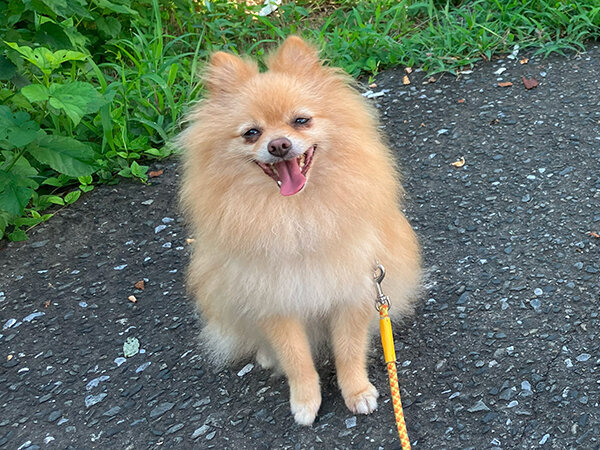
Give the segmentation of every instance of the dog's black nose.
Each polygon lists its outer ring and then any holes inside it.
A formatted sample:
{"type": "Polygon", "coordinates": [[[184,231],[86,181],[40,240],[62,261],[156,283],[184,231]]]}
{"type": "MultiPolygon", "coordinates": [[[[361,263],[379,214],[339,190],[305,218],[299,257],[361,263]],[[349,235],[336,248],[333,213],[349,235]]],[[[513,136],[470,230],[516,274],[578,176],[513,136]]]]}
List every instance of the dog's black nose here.
{"type": "Polygon", "coordinates": [[[279,138],[273,140],[268,143],[268,149],[269,153],[275,156],[280,157],[284,157],[289,151],[292,147],[292,144],[289,139],[283,137],[279,138]]]}

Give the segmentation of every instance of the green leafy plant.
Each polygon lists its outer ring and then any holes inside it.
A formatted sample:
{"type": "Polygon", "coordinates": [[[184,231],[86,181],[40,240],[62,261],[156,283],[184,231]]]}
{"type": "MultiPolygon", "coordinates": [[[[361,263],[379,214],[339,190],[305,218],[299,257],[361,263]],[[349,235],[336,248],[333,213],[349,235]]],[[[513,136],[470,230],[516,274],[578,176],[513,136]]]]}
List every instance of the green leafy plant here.
{"type": "Polygon", "coordinates": [[[63,206],[75,202],[83,192],[90,192],[95,182],[112,181],[114,174],[146,181],[148,167],[139,160],[169,156],[171,149],[165,143],[170,136],[186,100],[180,95],[175,99],[172,91],[186,89],[179,85],[177,59],[168,62],[162,54],[163,31],[151,18],[162,20],[158,1],[136,1],[80,0],[68,2],[58,0],[27,3],[0,0],[0,8],[10,13],[0,19],[0,151],[0,239],[6,235],[12,240],[25,239],[27,229],[51,217],[51,213],[41,213],[52,206],[63,206]],[[122,34],[124,25],[138,29],[137,41],[128,41],[122,34]],[[146,36],[153,26],[155,39],[148,41],[146,36]],[[149,11],[148,15],[139,14],[136,10],[149,11]],[[160,69],[166,66],[166,76],[160,69]],[[155,62],[164,61],[160,68],[155,62]],[[135,67],[147,69],[135,71],[135,67]]]}

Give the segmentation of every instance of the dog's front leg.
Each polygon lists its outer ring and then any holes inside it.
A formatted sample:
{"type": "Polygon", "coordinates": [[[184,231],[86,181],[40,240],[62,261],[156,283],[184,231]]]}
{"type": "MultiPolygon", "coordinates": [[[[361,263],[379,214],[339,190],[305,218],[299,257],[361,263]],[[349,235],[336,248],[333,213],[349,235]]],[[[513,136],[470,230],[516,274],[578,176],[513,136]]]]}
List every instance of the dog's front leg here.
{"type": "Polygon", "coordinates": [[[280,317],[270,319],[263,324],[263,330],[271,345],[288,380],[290,391],[290,403],[291,411],[297,423],[301,425],[312,425],[321,404],[321,396],[319,382],[319,378],[314,366],[309,342],[303,324],[296,319],[280,317]]]}
{"type": "Polygon", "coordinates": [[[375,387],[369,382],[367,370],[367,351],[369,340],[369,326],[374,314],[373,305],[369,306],[341,308],[333,314],[331,321],[332,340],[337,374],[338,383],[347,406],[353,413],[369,414],[377,408],[378,393],[375,387]]]}

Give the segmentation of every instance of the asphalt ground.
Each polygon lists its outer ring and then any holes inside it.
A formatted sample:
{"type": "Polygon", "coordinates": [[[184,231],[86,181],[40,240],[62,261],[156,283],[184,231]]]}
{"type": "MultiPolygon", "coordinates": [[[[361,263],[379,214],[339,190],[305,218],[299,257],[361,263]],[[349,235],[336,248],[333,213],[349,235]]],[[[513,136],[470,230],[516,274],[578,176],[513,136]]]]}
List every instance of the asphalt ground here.
{"type": "MultiPolygon", "coordinates": [[[[577,55],[493,60],[457,77],[445,75],[432,82],[421,72],[410,73],[411,85],[404,85],[402,69],[381,73],[372,89],[383,127],[402,167],[407,197],[407,213],[422,242],[428,275],[425,292],[414,316],[394,325],[402,396],[409,433],[414,448],[435,449],[600,448],[600,317],[600,216],[600,48],[592,42],[587,53],[577,55]],[[537,79],[538,87],[526,90],[521,77],[537,79]]],[[[197,339],[201,323],[184,291],[183,274],[189,255],[188,234],[176,206],[177,162],[173,160],[153,168],[165,171],[146,185],[130,182],[100,187],[31,232],[30,242],[4,244],[0,256],[0,449],[61,448],[398,448],[386,375],[377,340],[373,340],[370,374],[381,395],[379,409],[370,416],[354,416],[344,407],[330,360],[320,363],[324,405],[311,428],[297,427],[289,411],[286,381],[245,361],[226,369],[215,369],[208,365],[197,339]],[[138,340],[139,349],[126,359],[123,353],[125,340],[138,340]],[[143,291],[133,285],[144,279],[143,291]]]]}

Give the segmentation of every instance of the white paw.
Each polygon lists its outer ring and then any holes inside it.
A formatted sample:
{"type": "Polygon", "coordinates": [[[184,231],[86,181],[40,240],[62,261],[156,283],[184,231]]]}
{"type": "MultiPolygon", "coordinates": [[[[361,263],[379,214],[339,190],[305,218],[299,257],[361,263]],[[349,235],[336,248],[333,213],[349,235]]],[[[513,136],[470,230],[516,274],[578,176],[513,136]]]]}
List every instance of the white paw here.
{"type": "Polygon", "coordinates": [[[265,348],[260,348],[256,354],[256,362],[264,369],[269,369],[274,368],[277,362],[274,356],[269,351],[264,349],[265,348]]]}
{"type": "Polygon", "coordinates": [[[314,421],[318,412],[321,402],[321,398],[319,394],[318,398],[313,399],[308,401],[300,402],[293,399],[290,400],[291,411],[294,416],[295,421],[300,425],[305,426],[310,426],[314,421]]]}
{"type": "Polygon", "coordinates": [[[375,387],[370,382],[366,389],[352,395],[344,395],[345,402],[347,406],[353,413],[362,414],[369,414],[377,409],[377,399],[379,395],[375,387]]]}

